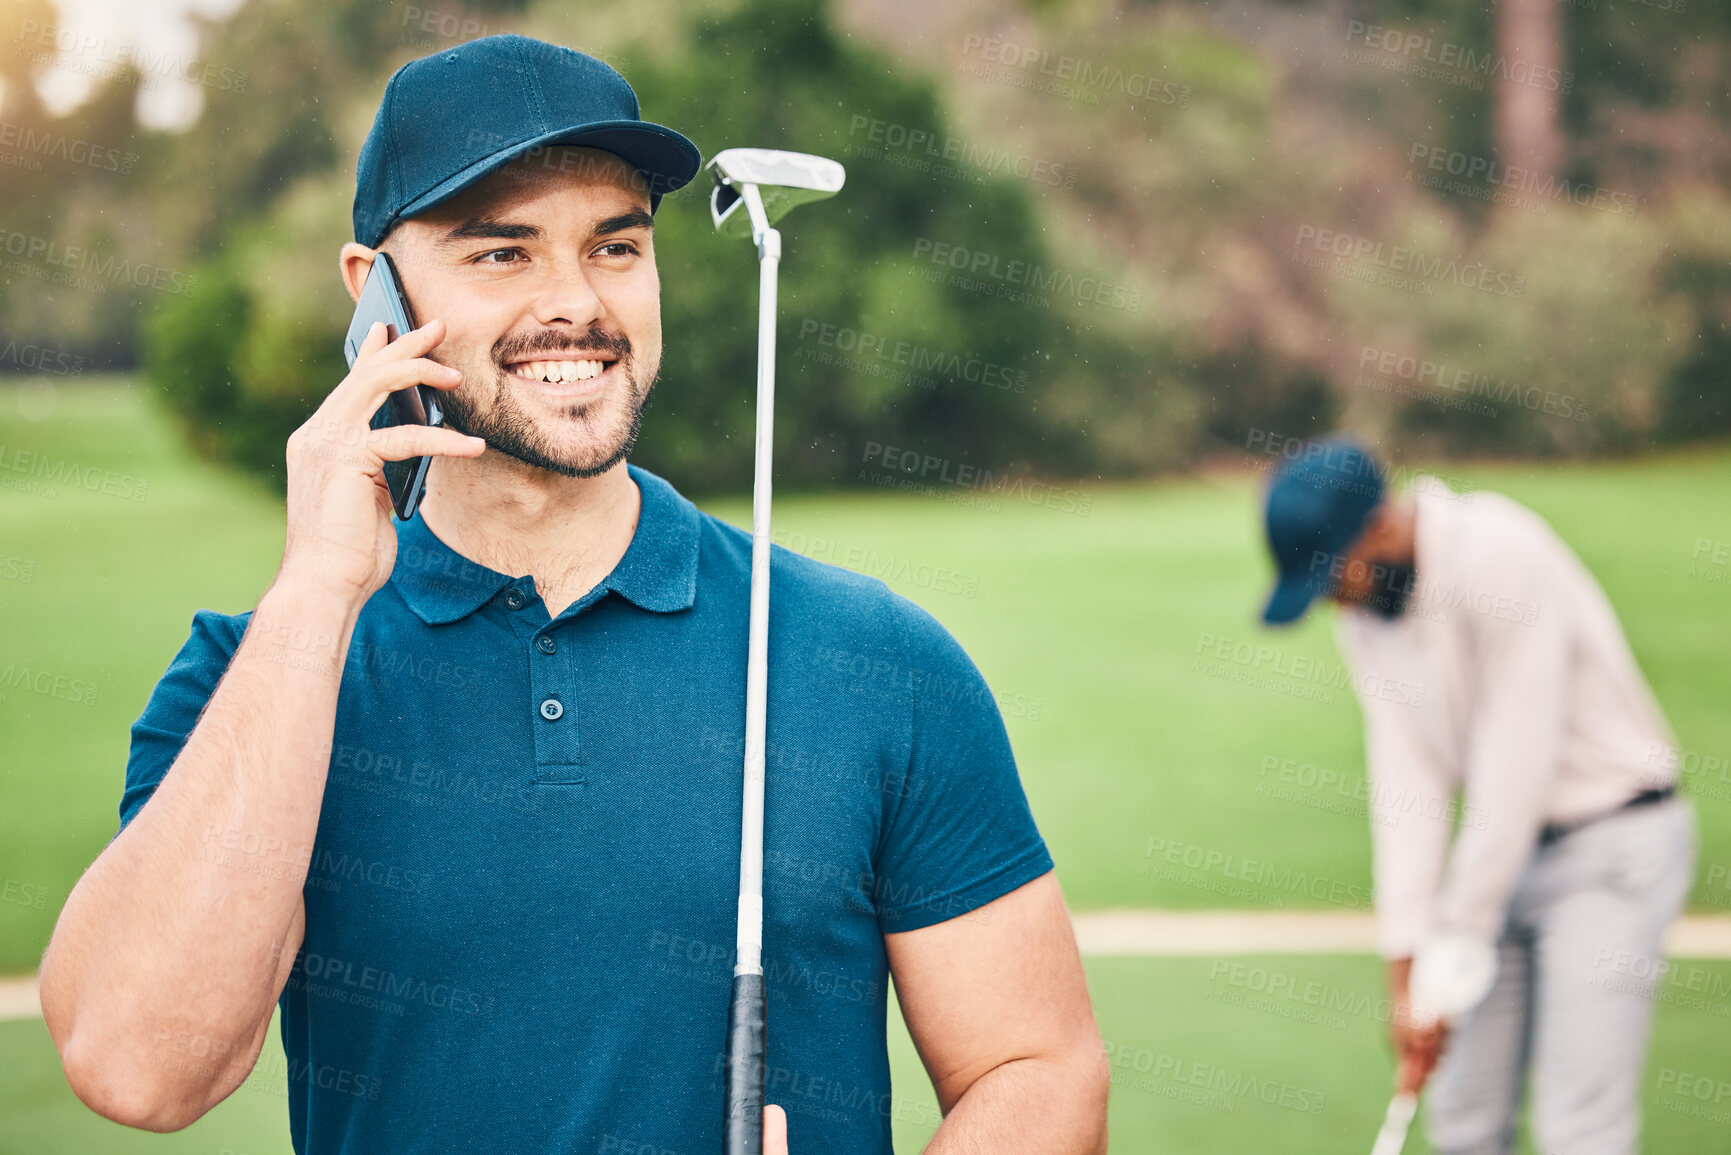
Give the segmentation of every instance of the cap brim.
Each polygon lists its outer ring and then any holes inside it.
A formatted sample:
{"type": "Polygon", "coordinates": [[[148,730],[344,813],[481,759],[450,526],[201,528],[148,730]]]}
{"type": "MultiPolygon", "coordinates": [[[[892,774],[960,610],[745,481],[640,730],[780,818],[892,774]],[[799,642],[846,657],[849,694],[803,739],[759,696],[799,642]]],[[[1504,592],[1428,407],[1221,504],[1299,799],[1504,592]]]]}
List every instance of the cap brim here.
{"type": "Polygon", "coordinates": [[[1286,625],[1298,620],[1306,611],[1321,591],[1308,576],[1300,572],[1281,576],[1262,613],[1262,622],[1267,625],[1286,625]]]}
{"type": "Polygon", "coordinates": [[[692,180],[701,168],[701,154],[694,143],[674,130],[643,121],[623,120],[567,127],[509,145],[447,177],[406,204],[391,222],[414,216],[454,196],[499,169],[539,148],[582,145],[613,153],[650,177],[646,190],[656,203],[662,194],[681,188],[692,180]]]}

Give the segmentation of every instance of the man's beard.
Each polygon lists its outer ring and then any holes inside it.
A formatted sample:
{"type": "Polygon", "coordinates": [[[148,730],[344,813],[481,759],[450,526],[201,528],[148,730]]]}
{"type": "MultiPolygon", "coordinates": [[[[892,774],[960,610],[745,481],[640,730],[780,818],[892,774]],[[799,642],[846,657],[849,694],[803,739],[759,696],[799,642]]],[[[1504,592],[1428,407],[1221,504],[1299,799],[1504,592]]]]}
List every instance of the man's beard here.
{"type": "Polygon", "coordinates": [[[526,338],[504,338],[492,348],[488,366],[496,376],[493,405],[483,414],[458,389],[441,393],[445,425],[465,434],[481,437],[490,448],[530,466],[570,477],[587,478],[606,473],[629,455],[640,432],[643,411],[655,382],[639,383],[629,338],[591,328],[578,342],[548,329],[526,338]],[[570,459],[559,457],[550,440],[521,407],[505,378],[511,375],[505,364],[538,352],[555,353],[563,360],[580,359],[582,353],[603,353],[617,358],[615,368],[626,379],[628,415],[624,428],[611,437],[595,425],[608,398],[603,397],[561,409],[555,419],[589,425],[596,434],[607,439],[570,459]]]}
{"type": "Polygon", "coordinates": [[[1416,569],[1412,560],[1399,561],[1382,561],[1374,563],[1372,569],[1372,588],[1359,604],[1386,620],[1396,620],[1403,615],[1416,581],[1416,569]]]}

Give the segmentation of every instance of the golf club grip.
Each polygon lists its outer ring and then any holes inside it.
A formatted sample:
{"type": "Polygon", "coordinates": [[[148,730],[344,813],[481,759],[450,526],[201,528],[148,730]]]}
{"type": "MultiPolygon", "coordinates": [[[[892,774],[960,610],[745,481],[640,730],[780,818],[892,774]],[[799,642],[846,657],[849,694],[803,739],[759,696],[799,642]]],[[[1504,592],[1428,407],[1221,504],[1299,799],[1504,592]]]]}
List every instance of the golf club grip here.
{"type": "Polygon", "coordinates": [[[734,975],[731,997],[727,1037],[727,1112],[725,1122],[725,1155],[758,1155],[762,1154],[766,1029],[765,1002],[765,980],[761,974],[734,975]]]}

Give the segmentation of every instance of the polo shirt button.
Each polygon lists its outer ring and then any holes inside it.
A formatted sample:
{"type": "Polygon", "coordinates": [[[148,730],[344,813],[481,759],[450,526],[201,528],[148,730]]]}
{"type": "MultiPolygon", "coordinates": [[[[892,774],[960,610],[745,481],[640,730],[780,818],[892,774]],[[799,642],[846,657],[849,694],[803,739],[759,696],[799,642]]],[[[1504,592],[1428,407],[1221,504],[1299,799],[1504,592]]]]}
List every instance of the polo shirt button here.
{"type": "Polygon", "coordinates": [[[536,644],[538,649],[545,654],[552,654],[556,652],[556,644],[553,638],[547,635],[542,635],[537,639],[536,644]]]}
{"type": "Polygon", "coordinates": [[[508,591],[504,598],[504,603],[509,609],[516,610],[521,608],[525,603],[524,595],[517,589],[513,588],[508,591]]]}
{"type": "Polygon", "coordinates": [[[541,702],[540,709],[541,716],[549,721],[559,720],[563,713],[563,706],[557,699],[549,698],[541,702]]]}

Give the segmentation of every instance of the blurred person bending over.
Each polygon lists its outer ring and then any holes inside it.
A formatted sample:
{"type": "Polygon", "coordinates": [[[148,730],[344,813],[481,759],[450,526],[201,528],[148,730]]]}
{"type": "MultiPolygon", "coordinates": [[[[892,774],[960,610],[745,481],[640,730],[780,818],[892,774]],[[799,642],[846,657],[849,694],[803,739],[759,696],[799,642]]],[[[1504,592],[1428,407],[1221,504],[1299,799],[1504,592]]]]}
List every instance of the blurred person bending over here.
{"type": "Polygon", "coordinates": [[[1693,813],[1675,791],[1675,741],[1602,589],[1573,552],[1537,514],[1506,497],[1486,491],[1455,492],[1436,478],[1421,476],[1400,496],[1386,493],[1384,470],[1366,448],[1344,437],[1311,442],[1277,472],[1266,495],[1265,530],[1280,576],[1262,616],[1270,626],[1296,622],[1318,596],[1340,604],[1335,631],[1365,717],[1379,945],[1388,969],[1400,1089],[1417,1091],[1436,1069],[1425,1104],[1431,1144],[1444,1155],[1512,1152],[1523,1091],[1530,1081],[1536,1146],[1559,1155],[1622,1155],[1634,1151],[1639,1128],[1638,1090],[1653,1008],[1652,987],[1632,989],[1613,967],[1615,958],[1660,959],[1665,928],[1678,915],[1693,876],[1693,813]],[[1484,1001],[1448,1024],[1412,1015],[1408,984],[1415,957],[1439,959],[1465,943],[1495,958],[1495,980],[1484,1001]]]}

